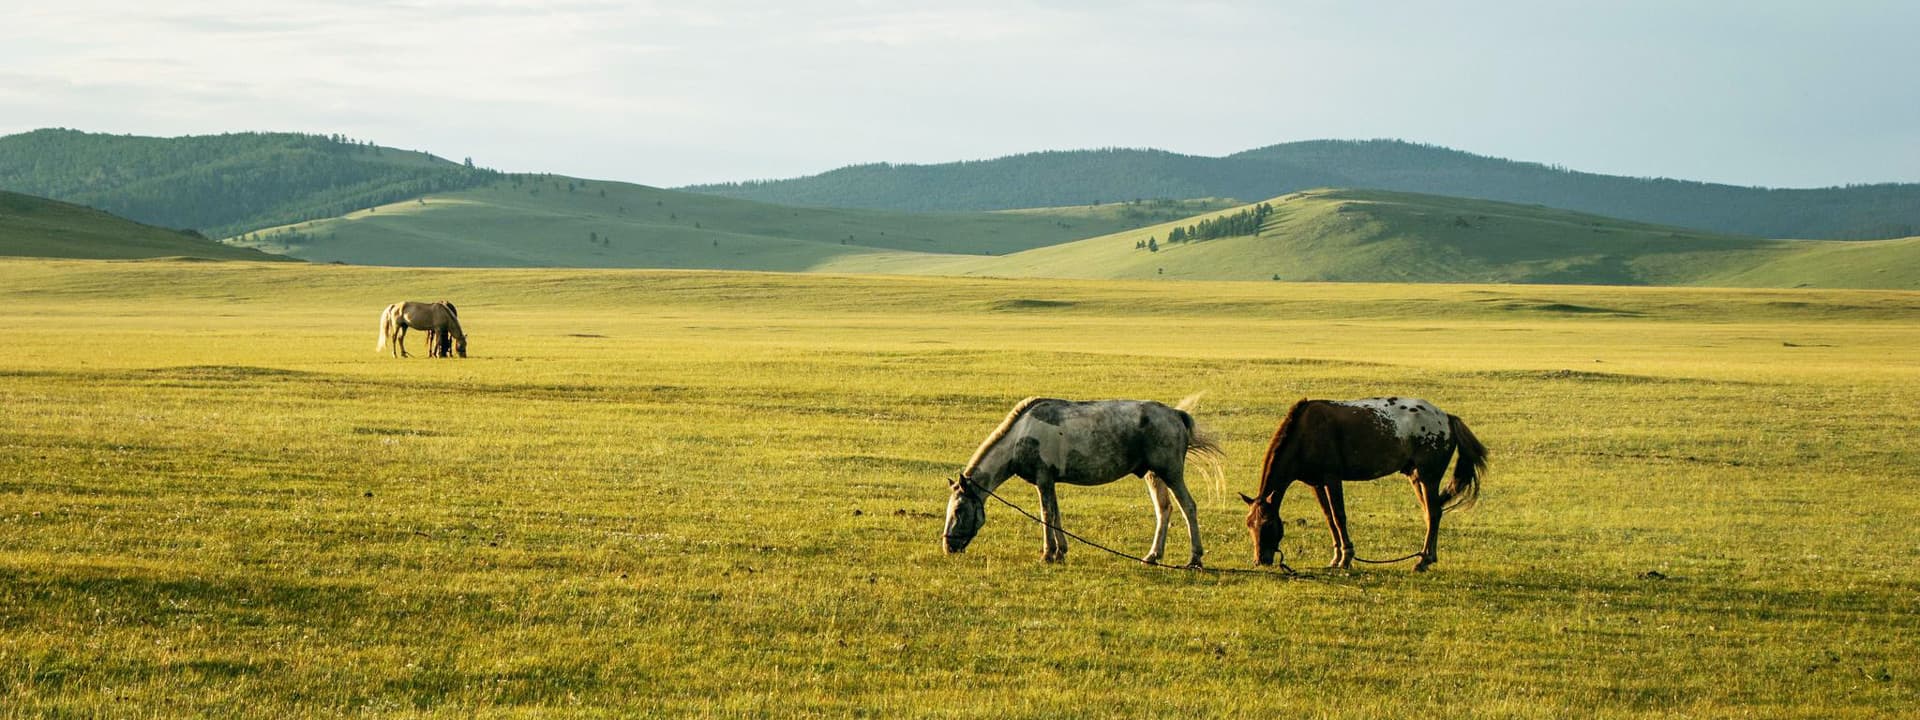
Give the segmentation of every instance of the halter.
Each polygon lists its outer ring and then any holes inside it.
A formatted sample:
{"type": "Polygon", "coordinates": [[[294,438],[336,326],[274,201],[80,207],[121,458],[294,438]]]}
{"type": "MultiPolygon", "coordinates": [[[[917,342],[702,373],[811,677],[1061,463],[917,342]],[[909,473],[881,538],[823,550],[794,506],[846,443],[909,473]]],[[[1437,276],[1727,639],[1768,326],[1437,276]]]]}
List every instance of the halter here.
{"type": "MultiPolygon", "coordinates": [[[[954,490],[984,502],[983,496],[993,494],[988,490],[981,486],[974,485],[968,476],[960,475],[956,479],[952,486],[954,490]]],[[[942,537],[943,543],[951,541],[952,535],[943,531],[942,537]]]]}

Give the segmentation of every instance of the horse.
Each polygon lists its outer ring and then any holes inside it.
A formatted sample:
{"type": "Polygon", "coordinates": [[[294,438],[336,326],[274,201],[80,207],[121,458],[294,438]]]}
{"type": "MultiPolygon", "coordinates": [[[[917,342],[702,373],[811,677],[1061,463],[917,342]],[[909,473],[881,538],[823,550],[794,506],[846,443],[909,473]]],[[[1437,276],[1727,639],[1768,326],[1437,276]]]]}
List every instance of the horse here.
{"type": "Polygon", "coordinates": [[[1118,400],[1083,402],[1034,397],[1019,402],[979,447],[958,477],[949,481],[951,492],[942,539],[946,553],[962,553],[985,522],[985,497],[1014,475],[1035,485],[1039,493],[1043,531],[1043,561],[1064,562],[1068,544],[1056,498],[1056,484],[1088,486],[1106,484],[1129,474],[1145,478],[1156,515],[1155,537],[1143,561],[1154,565],[1163,554],[1170,518],[1170,494],[1186,518],[1191,551],[1189,566],[1201,567],[1203,551],[1195,503],[1185,483],[1186,461],[1190,455],[1201,462],[1203,471],[1216,476],[1223,453],[1217,442],[1197,425],[1191,413],[1200,396],[1193,395],[1172,408],[1154,401],[1118,400]]]}
{"type": "Polygon", "coordinates": [[[390,341],[393,345],[392,353],[396,357],[410,357],[403,344],[407,329],[419,329],[428,333],[429,353],[431,357],[450,357],[457,353],[459,357],[467,357],[467,339],[460,326],[457,308],[447,301],[431,303],[409,301],[387,305],[380,317],[376,353],[386,347],[390,341]]]}
{"type": "MultiPolygon", "coordinates": [[[[1426,517],[1425,542],[1414,570],[1423,571],[1437,561],[1437,537],[1442,511],[1469,508],[1478,497],[1480,477],[1486,473],[1488,451],[1463,420],[1417,398],[1388,397],[1343,401],[1302,399],[1293,405],[1273,436],[1264,462],[1257,497],[1239,496],[1250,507],[1246,522],[1254,542],[1257,566],[1273,564],[1285,529],[1277,513],[1286,490],[1295,480],[1312,487],[1333,536],[1334,556],[1328,567],[1348,569],[1355,558],[1344,506],[1342,481],[1365,481],[1396,473],[1408,474],[1426,517]],[[1456,451],[1458,456],[1451,481],[1443,489],[1439,483],[1456,451]]],[[[1290,572],[1282,557],[1280,567],[1290,572]]]]}
{"type": "MultiPolygon", "coordinates": [[[[453,357],[455,353],[454,341],[450,333],[436,330],[426,329],[430,351],[429,357],[453,357]]],[[[458,319],[458,310],[450,301],[439,301],[436,305],[442,305],[451,313],[456,324],[458,319]]],[[[459,357],[465,357],[463,336],[459,357]]]]}

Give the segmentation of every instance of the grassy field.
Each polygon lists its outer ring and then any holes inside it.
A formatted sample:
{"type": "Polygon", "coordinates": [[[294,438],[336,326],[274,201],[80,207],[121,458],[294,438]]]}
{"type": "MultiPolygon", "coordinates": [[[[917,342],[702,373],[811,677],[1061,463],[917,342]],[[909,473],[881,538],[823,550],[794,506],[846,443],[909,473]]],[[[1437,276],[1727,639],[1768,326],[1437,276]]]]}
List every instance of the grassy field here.
{"type": "MultiPolygon", "coordinates": [[[[1197,716],[1414,717],[1891,717],[1920,704],[1920,496],[1911,491],[1920,463],[1920,293],[1440,285],[1100,282],[641,271],[425,270],[256,264],[0,261],[0,716],[628,716],[642,714],[1002,717],[1197,716]],[[1228,495],[1199,491],[1210,565],[1245,568],[1251,555],[1238,500],[1282,411],[1300,396],[1419,395],[1468,420],[1495,455],[1480,507],[1447,517],[1436,569],[1308,570],[1302,579],[1153,570],[1076,545],[1066,566],[1042,565],[1037,528],[998,506],[967,555],[944,557],[936,546],[949,477],[1016,400],[1031,395],[1173,399],[1206,389],[1198,417],[1226,439],[1228,495]],[[394,299],[457,300],[474,358],[395,360],[372,353],[376,312],[394,299]]],[[[1148,544],[1151,517],[1141,483],[1062,491],[1067,529],[1137,552],[1148,544]]],[[[1411,490],[1393,479],[1350,486],[1348,503],[1361,557],[1398,556],[1420,542],[1411,490]]],[[[1287,557],[1304,570],[1328,557],[1327,536],[1307,493],[1291,495],[1287,557]]]]}

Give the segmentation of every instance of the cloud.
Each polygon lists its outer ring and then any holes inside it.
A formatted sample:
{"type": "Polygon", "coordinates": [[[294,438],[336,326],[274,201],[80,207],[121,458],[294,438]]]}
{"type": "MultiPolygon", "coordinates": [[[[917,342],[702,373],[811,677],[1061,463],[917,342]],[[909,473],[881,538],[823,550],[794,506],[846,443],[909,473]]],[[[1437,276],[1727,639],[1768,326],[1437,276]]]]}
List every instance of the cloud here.
{"type": "Polygon", "coordinates": [[[1125,145],[1214,155],[1298,138],[1388,136],[1458,145],[1477,152],[1640,174],[1790,185],[1912,174],[1887,165],[1912,149],[1863,150],[1839,138],[1907,138],[1920,92],[1884,79],[1886,68],[1920,65],[1914,45],[1897,39],[1920,13],[1893,5],[1871,12],[1825,13],[1796,6],[1635,3],[1545,8],[1526,3],[1400,4],[1197,2],[1056,0],[955,2],[852,0],[770,3],[749,1],[443,0],[194,0],[172,3],[64,0],[10,10],[0,37],[0,133],[53,125],[153,134],[289,129],[337,132],[459,156],[516,158],[522,167],[666,184],[808,173],[861,161],[931,162],[1045,149],[1125,145]]]}

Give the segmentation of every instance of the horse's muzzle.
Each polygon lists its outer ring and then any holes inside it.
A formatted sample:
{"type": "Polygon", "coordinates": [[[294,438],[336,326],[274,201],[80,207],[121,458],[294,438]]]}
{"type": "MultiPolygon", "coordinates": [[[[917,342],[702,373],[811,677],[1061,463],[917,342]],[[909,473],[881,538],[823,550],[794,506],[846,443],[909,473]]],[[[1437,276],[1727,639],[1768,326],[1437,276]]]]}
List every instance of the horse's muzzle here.
{"type": "Polygon", "coordinates": [[[942,535],[942,546],[944,551],[948,554],[957,554],[964,553],[965,549],[970,542],[971,538],[959,539],[949,535],[942,535]]]}

